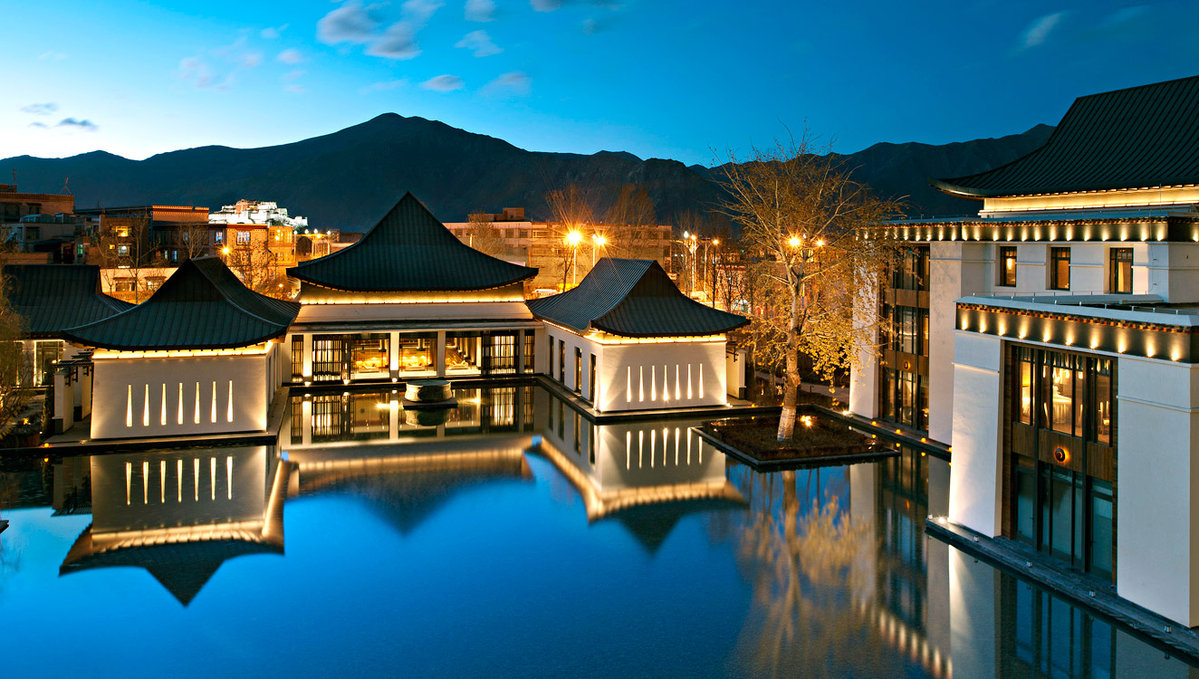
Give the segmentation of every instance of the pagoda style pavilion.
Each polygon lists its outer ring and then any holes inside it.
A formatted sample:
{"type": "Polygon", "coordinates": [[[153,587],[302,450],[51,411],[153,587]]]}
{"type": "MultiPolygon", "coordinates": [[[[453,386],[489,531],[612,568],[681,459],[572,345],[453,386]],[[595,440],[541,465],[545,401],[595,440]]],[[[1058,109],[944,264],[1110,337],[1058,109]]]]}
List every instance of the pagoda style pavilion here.
{"type": "Polygon", "coordinates": [[[528,301],[528,309],[548,327],[547,375],[592,404],[600,412],[715,406],[726,405],[726,333],[750,322],[741,316],[707,307],[683,295],[656,261],[603,257],[576,288],[555,296],[528,301]]]}
{"type": "Polygon", "coordinates": [[[299,299],[302,307],[288,337],[292,382],[396,381],[416,377],[451,377],[534,372],[534,347],[540,327],[524,305],[522,282],[536,275],[536,270],[492,257],[462,244],[409,192],[357,243],[331,255],[288,269],[289,275],[302,281],[299,299]]]}
{"type": "Polygon", "coordinates": [[[95,348],[91,439],[265,431],[267,413],[283,375],[278,339],[285,334],[300,305],[270,298],[248,290],[224,264],[215,257],[201,257],[186,261],[148,301],[108,318],[64,331],[65,339],[95,348]]]}

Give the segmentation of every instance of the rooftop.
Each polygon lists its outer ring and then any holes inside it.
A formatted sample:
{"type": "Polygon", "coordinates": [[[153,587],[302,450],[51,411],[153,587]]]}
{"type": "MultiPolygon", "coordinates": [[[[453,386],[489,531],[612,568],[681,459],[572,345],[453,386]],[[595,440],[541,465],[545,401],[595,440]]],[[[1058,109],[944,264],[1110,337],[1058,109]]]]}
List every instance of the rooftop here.
{"type": "Polygon", "coordinates": [[[188,260],[145,302],[106,319],[73,328],[62,334],[68,339],[89,346],[121,350],[171,350],[236,348],[250,346],[284,334],[299,310],[299,304],[266,297],[250,290],[216,257],[207,256],[188,260]]]}
{"type": "Polygon", "coordinates": [[[699,336],[720,334],[748,324],[746,317],[708,307],[693,300],[681,293],[658,263],[652,260],[603,257],[577,287],[561,294],[526,302],[530,310],[537,317],[583,333],[592,328],[620,336],[644,337],[699,336]]]}
{"type": "Polygon", "coordinates": [[[1086,96],[1077,99],[1043,146],[1007,164],[973,175],[932,181],[933,185],[946,193],[977,198],[1193,185],[1199,182],[1199,75],[1186,78],[1086,96]]]}
{"type": "Polygon", "coordinates": [[[132,307],[129,303],[101,294],[99,266],[88,265],[33,264],[8,264],[3,269],[4,274],[11,277],[10,301],[14,309],[25,320],[28,336],[36,338],[58,338],[65,329],[105,319],[132,307]]]}
{"type": "Polygon", "coordinates": [[[469,291],[499,288],[536,276],[536,269],[510,263],[475,250],[462,243],[411,193],[406,193],[390,211],[355,244],[322,258],[309,261],[287,270],[289,275],[311,284],[342,291],[368,292],[469,291]]]}

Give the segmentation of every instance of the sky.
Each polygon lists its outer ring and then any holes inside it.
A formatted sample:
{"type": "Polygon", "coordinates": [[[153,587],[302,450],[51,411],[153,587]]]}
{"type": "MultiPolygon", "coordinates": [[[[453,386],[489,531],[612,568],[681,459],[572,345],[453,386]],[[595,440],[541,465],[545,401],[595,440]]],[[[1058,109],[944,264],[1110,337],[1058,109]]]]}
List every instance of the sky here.
{"type": "Polygon", "coordinates": [[[62,157],[100,149],[138,160],[165,151],[214,144],[251,148],[285,143],[336,131],[386,112],[439,120],[452,126],[503,139],[528,150],[585,153],[608,150],[710,165],[807,131],[819,144],[847,154],[880,142],[944,143],[1019,133],[1039,123],[1056,123],[1076,96],[1199,74],[1199,3],[1193,0],[1134,5],[1099,1],[1055,4],[1014,0],[935,2],[772,0],[709,2],[705,0],[230,0],[139,2],[128,0],[0,0],[6,43],[0,58],[0,156],[62,157]]]}

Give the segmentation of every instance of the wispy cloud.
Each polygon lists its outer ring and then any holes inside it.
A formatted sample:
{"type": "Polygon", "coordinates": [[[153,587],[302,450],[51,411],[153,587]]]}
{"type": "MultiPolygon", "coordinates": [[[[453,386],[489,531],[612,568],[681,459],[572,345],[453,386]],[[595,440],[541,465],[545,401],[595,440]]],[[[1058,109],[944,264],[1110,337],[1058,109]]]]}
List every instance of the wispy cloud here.
{"type": "Polygon", "coordinates": [[[65,53],[51,50],[44,52],[38,56],[38,59],[42,61],[61,61],[69,56],[65,53]]]}
{"type": "Polygon", "coordinates": [[[243,54],[239,58],[239,63],[244,68],[254,68],[260,65],[263,59],[263,54],[260,52],[248,52],[243,54]]]}
{"type": "Polygon", "coordinates": [[[523,96],[529,94],[532,80],[525,72],[515,71],[502,74],[482,88],[483,93],[492,96],[523,96]]]}
{"type": "Polygon", "coordinates": [[[317,22],[317,39],[324,44],[335,45],[343,43],[364,44],[376,39],[376,31],[380,24],[376,14],[380,5],[376,4],[364,7],[358,0],[351,0],[328,13],[317,22]]]}
{"type": "Polygon", "coordinates": [[[276,60],[281,63],[291,65],[299,64],[304,61],[304,56],[300,50],[294,48],[290,48],[282,51],[277,55],[276,60]]]}
{"type": "Polygon", "coordinates": [[[396,80],[384,81],[373,83],[359,90],[360,94],[367,94],[392,90],[406,86],[408,83],[408,79],[398,79],[396,80]]]}
{"type": "Polygon", "coordinates": [[[411,59],[419,55],[421,51],[415,40],[415,29],[409,22],[401,21],[393,24],[384,32],[383,36],[373,43],[365,52],[370,55],[399,60],[411,59]]]}
{"type": "Polygon", "coordinates": [[[77,119],[73,117],[69,117],[62,120],[54,127],[75,129],[87,131],[96,131],[99,127],[88,119],[77,119]]]}
{"type": "Polygon", "coordinates": [[[496,7],[494,0],[467,0],[465,4],[465,18],[467,21],[480,22],[489,22],[494,20],[496,7]]]}
{"type": "Polygon", "coordinates": [[[281,79],[285,81],[293,81],[305,75],[306,71],[303,69],[294,69],[282,75],[281,79]]]}
{"type": "Polygon", "coordinates": [[[21,107],[20,111],[31,114],[38,115],[48,115],[58,111],[58,105],[53,102],[47,102],[45,103],[36,103],[21,107]]]}
{"type": "Polygon", "coordinates": [[[1022,33],[1017,47],[1017,51],[1027,50],[1044,44],[1066,16],[1068,15],[1069,11],[1058,11],[1040,17],[1031,22],[1022,33]]]}
{"type": "Polygon", "coordinates": [[[530,0],[530,4],[535,11],[544,12],[550,12],[558,9],[563,5],[562,0],[530,0]]]}
{"type": "Polygon", "coordinates": [[[410,59],[422,53],[416,41],[416,34],[443,4],[440,0],[406,0],[401,6],[402,19],[389,25],[385,30],[379,31],[382,24],[379,11],[386,3],[364,6],[357,0],[351,0],[327,14],[318,21],[318,41],[332,45],[346,43],[367,45],[365,52],[370,55],[393,59],[410,59]]]}
{"type": "Polygon", "coordinates": [[[472,51],[475,57],[485,57],[501,53],[502,49],[496,46],[492,41],[488,33],[483,30],[477,30],[469,33],[458,42],[455,47],[460,48],[464,48],[472,51]]]}
{"type": "Polygon", "coordinates": [[[420,84],[422,88],[439,92],[449,92],[462,89],[464,86],[464,82],[460,77],[447,74],[436,76],[420,84]]]}
{"type": "Polygon", "coordinates": [[[269,40],[278,39],[281,35],[289,26],[289,24],[284,24],[277,27],[269,27],[265,28],[260,31],[260,37],[269,40]]]}
{"type": "Polygon", "coordinates": [[[214,74],[211,66],[201,58],[193,56],[183,58],[180,62],[176,72],[177,78],[184,82],[188,82],[201,89],[212,87],[214,80],[214,74]]]}
{"type": "Polygon", "coordinates": [[[308,89],[301,85],[294,83],[289,83],[284,85],[283,89],[288,92],[294,94],[302,94],[308,92],[308,89]]]}

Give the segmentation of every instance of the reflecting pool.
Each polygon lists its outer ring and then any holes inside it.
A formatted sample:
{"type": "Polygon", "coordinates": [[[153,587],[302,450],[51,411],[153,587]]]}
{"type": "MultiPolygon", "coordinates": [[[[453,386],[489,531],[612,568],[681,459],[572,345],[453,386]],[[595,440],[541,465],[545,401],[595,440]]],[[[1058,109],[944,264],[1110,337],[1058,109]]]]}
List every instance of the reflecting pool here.
{"type": "Polygon", "coordinates": [[[12,523],[0,536],[0,634],[5,676],[625,676],[958,676],[1193,676],[1195,670],[1118,628],[924,535],[924,517],[945,512],[948,463],[912,450],[880,463],[763,474],[732,462],[692,433],[690,419],[597,425],[537,386],[457,390],[458,408],[410,412],[392,390],[297,394],[291,400],[278,445],[110,453],[5,464],[0,474],[0,514],[12,523]]]}

